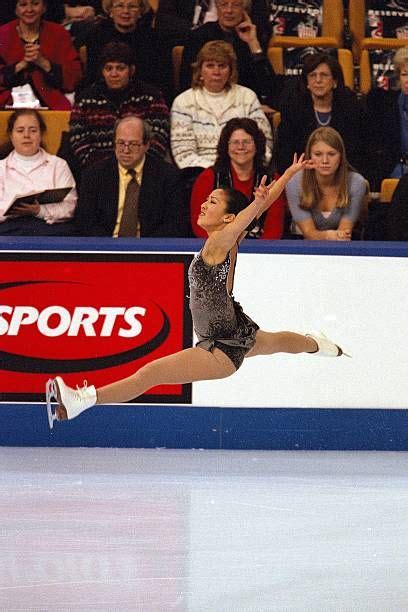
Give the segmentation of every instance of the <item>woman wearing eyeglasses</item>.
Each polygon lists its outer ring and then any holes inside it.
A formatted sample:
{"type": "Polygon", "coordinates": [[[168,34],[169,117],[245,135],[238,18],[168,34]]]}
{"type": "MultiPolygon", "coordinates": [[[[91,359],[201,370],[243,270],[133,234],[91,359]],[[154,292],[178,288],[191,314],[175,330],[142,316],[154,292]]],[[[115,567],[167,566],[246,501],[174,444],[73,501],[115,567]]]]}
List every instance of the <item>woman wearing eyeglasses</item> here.
{"type": "Polygon", "coordinates": [[[99,160],[106,159],[113,151],[113,132],[115,121],[128,115],[133,115],[147,121],[151,128],[150,154],[163,158],[168,150],[169,130],[169,110],[158,88],[134,78],[135,69],[131,51],[127,45],[119,42],[112,42],[105,46],[101,56],[101,78],[78,96],[71,114],[69,138],[72,152],[81,170],[99,160]]]}
{"type": "Polygon", "coordinates": [[[17,0],[15,7],[16,19],[0,27],[0,108],[10,105],[20,106],[41,106],[56,110],[69,110],[72,104],[66,95],[74,91],[81,77],[81,67],[79,57],[71,41],[69,33],[60,25],[44,20],[47,4],[45,0],[17,0]]]}
{"type": "Polygon", "coordinates": [[[305,150],[307,139],[314,130],[320,127],[330,126],[338,131],[342,137],[345,145],[348,160],[356,169],[364,174],[365,162],[365,149],[367,137],[367,127],[365,115],[355,93],[345,86],[342,69],[337,59],[325,53],[317,53],[306,56],[303,65],[302,74],[296,86],[291,85],[291,90],[282,95],[281,120],[278,130],[276,147],[274,151],[274,159],[278,172],[284,171],[296,151],[299,154],[305,150]]]}
{"type": "MultiPolygon", "coordinates": [[[[255,121],[249,118],[233,118],[225,125],[221,133],[217,148],[217,157],[213,166],[203,171],[197,178],[193,186],[190,203],[191,224],[195,236],[205,238],[206,234],[198,222],[201,204],[206,200],[211,192],[215,189],[228,186],[244,194],[250,200],[255,189],[260,183],[262,176],[266,175],[268,183],[272,179],[265,164],[265,147],[266,141],[264,133],[260,130],[255,121]]],[[[260,217],[256,225],[246,236],[250,238],[277,239],[282,237],[285,205],[283,197],[279,199],[260,217]]]]}
{"type": "Polygon", "coordinates": [[[143,81],[160,86],[158,56],[155,32],[153,28],[154,14],[149,4],[149,0],[103,0],[102,5],[107,17],[97,23],[90,33],[85,42],[87,61],[85,82],[89,85],[98,80],[101,54],[105,45],[111,42],[120,42],[128,45],[132,51],[137,78],[143,81]]]}

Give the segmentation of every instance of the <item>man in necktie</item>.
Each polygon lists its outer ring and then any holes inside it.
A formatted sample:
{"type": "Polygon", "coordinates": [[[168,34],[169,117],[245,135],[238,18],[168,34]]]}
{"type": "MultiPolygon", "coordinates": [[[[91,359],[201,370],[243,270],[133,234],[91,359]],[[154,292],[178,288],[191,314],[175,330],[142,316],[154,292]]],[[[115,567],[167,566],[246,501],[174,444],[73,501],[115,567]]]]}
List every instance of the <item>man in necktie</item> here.
{"type": "Polygon", "coordinates": [[[138,183],[136,170],[130,167],[127,171],[127,177],[129,177],[129,182],[127,183],[121,216],[119,224],[118,235],[120,237],[140,237],[140,227],[138,215],[138,201],[140,188],[138,183]]]}
{"type": "Polygon", "coordinates": [[[191,235],[189,217],[188,202],[180,171],[174,166],[155,156],[149,155],[150,128],[146,122],[136,116],[128,116],[117,121],[113,135],[114,155],[89,166],[82,175],[80,197],[76,213],[76,222],[82,235],[91,236],[111,236],[116,238],[163,237],[187,237],[191,235]]]}

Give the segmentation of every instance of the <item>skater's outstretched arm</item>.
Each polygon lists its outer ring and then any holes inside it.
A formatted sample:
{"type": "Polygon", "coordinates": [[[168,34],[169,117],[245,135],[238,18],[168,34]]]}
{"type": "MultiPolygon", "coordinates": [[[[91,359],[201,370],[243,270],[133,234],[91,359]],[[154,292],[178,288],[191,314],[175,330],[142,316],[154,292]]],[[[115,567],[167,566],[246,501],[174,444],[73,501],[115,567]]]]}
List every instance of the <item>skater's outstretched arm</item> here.
{"type": "Polygon", "coordinates": [[[222,251],[226,253],[238,242],[245,236],[246,230],[253,220],[260,217],[273,203],[277,199],[284,189],[287,183],[296,173],[305,168],[310,166],[310,161],[304,159],[303,153],[298,160],[296,153],[292,164],[278,180],[266,185],[266,174],[262,179],[259,185],[254,192],[254,200],[243,210],[235,216],[233,215],[227,226],[221,231],[214,232],[207,241],[206,250],[212,249],[222,251]]]}

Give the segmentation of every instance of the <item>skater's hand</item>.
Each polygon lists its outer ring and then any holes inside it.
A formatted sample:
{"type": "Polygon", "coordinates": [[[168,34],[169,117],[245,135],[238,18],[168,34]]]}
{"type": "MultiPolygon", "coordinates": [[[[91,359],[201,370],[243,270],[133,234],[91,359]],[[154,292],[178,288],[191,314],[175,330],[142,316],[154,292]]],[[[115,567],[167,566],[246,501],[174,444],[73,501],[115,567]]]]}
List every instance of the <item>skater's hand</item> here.
{"type": "Polygon", "coordinates": [[[254,190],[254,199],[258,202],[262,202],[264,205],[267,202],[271,187],[274,185],[275,181],[273,181],[266,186],[267,175],[264,175],[261,180],[259,184],[254,190]]]}
{"type": "Polygon", "coordinates": [[[300,171],[304,169],[315,169],[316,165],[315,161],[309,159],[305,159],[305,155],[303,152],[298,159],[297,153],[294,153],[292,165],[288,167],[284,173],[284,175],[288,180],[300,171]]]}

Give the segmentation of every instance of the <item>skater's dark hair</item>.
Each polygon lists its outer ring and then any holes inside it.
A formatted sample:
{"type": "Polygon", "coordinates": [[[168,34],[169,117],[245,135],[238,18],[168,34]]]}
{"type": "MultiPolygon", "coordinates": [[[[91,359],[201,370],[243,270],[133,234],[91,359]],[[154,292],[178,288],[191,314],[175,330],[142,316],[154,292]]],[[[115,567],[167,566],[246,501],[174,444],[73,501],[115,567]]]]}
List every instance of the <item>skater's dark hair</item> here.
{"type": "Polygon", "coordinates": [[[248,206],[250,202],[249,200],[243,193],[228,186],[220,187],[226,195],[227,212],[236,215],[242,210],[248,206]]]}

